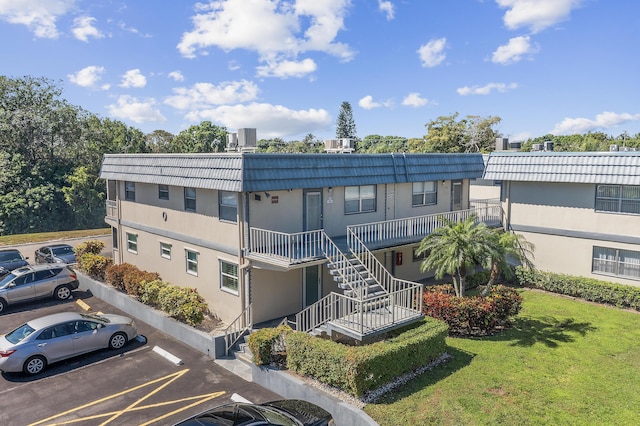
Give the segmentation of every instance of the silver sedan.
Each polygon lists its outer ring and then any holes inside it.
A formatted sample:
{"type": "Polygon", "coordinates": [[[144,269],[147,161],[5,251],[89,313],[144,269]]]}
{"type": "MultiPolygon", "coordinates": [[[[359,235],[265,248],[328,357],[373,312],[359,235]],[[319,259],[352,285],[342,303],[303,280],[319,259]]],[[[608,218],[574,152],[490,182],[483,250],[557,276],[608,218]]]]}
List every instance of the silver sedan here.
{"type": "Polygon", "coordinates": [[[49,364],[82,354],[105,348],[119,349],[125,346],[129,341],[137,336],[136,324],[131,318],[112,314],[83,314],[70,312],[49,315],[34,319],[6,334],[0,336],[0,371],[7,372],[22,372],[32,375],[42,372],[49,364]]]}

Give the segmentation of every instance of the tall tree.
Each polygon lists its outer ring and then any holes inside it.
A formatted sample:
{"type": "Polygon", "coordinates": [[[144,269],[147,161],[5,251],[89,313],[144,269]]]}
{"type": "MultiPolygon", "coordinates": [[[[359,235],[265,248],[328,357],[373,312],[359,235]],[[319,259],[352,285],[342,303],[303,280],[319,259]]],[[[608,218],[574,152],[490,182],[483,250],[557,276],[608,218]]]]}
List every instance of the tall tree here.
{"type": "Polygon", "coordinates": [[[455,222],[440,216],[441,225],[423,239],[415,253],[419,255],[427,255],[419,267],[422,272],[434,269],[436,278],[440,279],[446,274],[451,275],[456,296],[464,296],[466,278],[469,271],[473,271],[474,265],[484,265],[495,253],[492,237],[492,231],[483,223],[477,223],[474,215],[463,221],[455,222]]]}
{"type": "Polygon", "coordinates": [[[223,152],[226,146],[227,129],[213,124],[209,121],[204,121],[197,125],[192,125],[187,129],[180,132],[173,140],[170,144],[170,152],[181,153],[195,153],[218,152],[223,152]]]}
{"type": "Polygon", "coordinates": [[[502,230],[493,230],[491,237],[491,242],[493,246],[492,254],[489,259],[490,276],[487,284],[482,293],[483,296],[489,294],[491,287],[502,273],[507,279],[513,277],[513,266],[511,262],[518,263],[530,269],[534,269],[533,260],[535,246],[524,238],[522,235],[511,232],[506,232],[502,230]]]}
{"type": "Polygon", "coordinates": [[[357,135],[356,126],[353,116],[352,108],[349,102],[344,101],[341,105],[336,124],[336,138],[346,138],[357,139],[357,135]]]}
{"type": "Polygon", "coordinates": [[[170,152],[170,148],[172,143],[175,138],[173,134],[163,130],[155,130],[152,132],[147,134],[145,137],[147,147],[150,152],[159,153],[163,153],[170,152]]]}
{"type": "Polygon", "coordinates": [[[454,153],[477,152],[491,152],[494,148],[496,139],[500,134],[494,127],[501,121],[501,117],[482,117],[469,115],[462,119],[458,120],[458,112],[450,116],[441,116],[433,120],[426,124],[428,133],[424,138],[424,145],[412,144],[413,152],[437,152],[454,153]]]}

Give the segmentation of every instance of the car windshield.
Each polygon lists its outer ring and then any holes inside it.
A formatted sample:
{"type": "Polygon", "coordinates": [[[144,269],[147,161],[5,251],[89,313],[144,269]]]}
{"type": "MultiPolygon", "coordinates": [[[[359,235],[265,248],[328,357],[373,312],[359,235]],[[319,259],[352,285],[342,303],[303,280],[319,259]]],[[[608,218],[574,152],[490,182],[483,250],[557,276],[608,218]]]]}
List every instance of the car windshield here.
{"type": "Polygon", "coordinates": [[[36,330],[27,324],[24,324],[4,336],[10,342],[14,344],[18,343],[31,334],[36,330]]]}
{"type": "Polygon", "coordinates": [[[22,260],[22,257],[19,252],[0,252],[0,262],[10,262],[22,260]]]}
{"type": "Polygon", "coordinates": [[[0,288],[4,287],[6,285],[16,277],[16,275],[12,273],[9,273],[9,274],[3,277],[1,281],[0,279],[0,288]]]}
{"type": "Polygon", "coordinates": [[[270,423],[275,425],[292,426],[296,426],[297,424],[293,419],[286,414],[273,408],[260,405],[249,405],[247,406],[242,406],[242,408],[252,413],[254,417],[261,418],[270,423]]]}
{"type": "Polygon", "coordinates": [[[72,247],[68,246],[63,246],[59,247],[56,247],[52,248],[52,251],[54,255],[61,255],[72,254],[74,253],[72,247]]]}

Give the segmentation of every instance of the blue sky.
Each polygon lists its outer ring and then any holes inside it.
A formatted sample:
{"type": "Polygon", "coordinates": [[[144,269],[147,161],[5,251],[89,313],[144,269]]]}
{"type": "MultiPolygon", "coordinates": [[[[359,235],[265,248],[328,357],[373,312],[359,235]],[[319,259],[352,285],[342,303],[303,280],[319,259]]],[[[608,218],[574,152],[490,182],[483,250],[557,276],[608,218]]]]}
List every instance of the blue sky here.
{"type": "Polygon", "coordinates": [[[145,132],[161,129],[175,134],[206,119],[231,131],[245,127],[257,128],[258,138],[300,139],[309,133],[326,140],[335,137],[335,123],[342,101],[351,103],[359,138],[373,134],[422,138],[429,121],[452,114],[502,117],[498,130],[514,141],[551,133],[558,135],[599,131],[615,136],[640,133],[640,2],[632,0],[231,0],[204,2],[182,0],[0,0],[0,75],[44,77],[59,81],[66,100],[100,116],[120,120],[145,132]]]}

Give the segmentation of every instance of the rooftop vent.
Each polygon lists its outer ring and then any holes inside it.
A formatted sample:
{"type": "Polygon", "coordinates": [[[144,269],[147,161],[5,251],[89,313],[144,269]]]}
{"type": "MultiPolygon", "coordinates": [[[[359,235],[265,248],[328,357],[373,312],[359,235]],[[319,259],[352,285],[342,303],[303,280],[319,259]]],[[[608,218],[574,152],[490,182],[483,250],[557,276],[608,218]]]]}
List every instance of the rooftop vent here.
{"type": "Polygon", "coordinates": [[[609,151],[611,152],[615,152],[619,151],[619,146],[616,144],[611,144],[609,147],[609,151]]]}
{"type": "Polygon", "coordinates": [[[257,147],[256,128],[242,128],[238,130],[238,147],[257,147]]]}
{"type": "Polygon", "coordinates": [[[496,139],[496,146],[495,150],[498,151],[505,151],[509,149],[509,142],[508,138],[504,138],[500,137],[496,139]]]}

